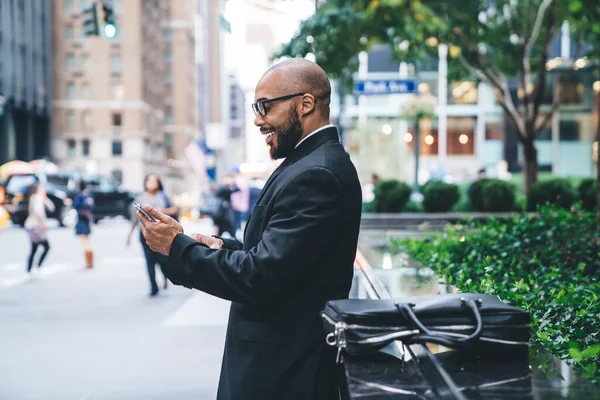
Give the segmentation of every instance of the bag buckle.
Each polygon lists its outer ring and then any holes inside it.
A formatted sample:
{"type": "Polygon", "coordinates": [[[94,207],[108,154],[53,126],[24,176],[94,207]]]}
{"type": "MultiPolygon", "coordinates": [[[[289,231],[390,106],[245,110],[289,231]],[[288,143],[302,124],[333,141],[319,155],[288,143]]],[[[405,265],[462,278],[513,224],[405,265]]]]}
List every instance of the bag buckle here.
{"type": "Polygon", "coordinates": [[[346,328],[347,330],[347,325],[343,322],[336,322],[334,332],[329,333],[326,337],[325,341],[326,341],[327,345],[332,346],[337,346],[336,364],[339,364],[341,361],[341,351],[346,347],[347,343],[345,333],[346,328]]]}

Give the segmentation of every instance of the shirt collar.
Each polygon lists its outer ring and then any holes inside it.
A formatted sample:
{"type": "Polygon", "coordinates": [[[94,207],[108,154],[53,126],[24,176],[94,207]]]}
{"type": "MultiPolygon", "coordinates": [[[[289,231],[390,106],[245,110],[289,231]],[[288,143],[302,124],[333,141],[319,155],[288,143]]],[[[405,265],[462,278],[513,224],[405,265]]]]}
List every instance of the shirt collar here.
{"type": "Polygon", "coordinates": [[[295,147],[296,148],[304,141],[311,136],[323,130],[334,127],[334,125],[332,124],[328,124],[317,129],[306,136],[299,142],[298,143],[295,147]]]}

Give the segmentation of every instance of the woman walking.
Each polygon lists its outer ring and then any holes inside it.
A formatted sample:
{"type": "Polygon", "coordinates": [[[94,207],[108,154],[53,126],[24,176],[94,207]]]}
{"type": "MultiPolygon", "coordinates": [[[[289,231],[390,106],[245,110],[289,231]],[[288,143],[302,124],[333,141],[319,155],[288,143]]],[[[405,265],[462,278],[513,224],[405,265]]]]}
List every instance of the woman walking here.
{"type": "Polygon", "coordinates": [[[86,182],[82,180],[80,183],[80,193],[78,193],[73,204],[73,208],[77,211],[78,219],[75,229],[76,235],[80,237],[83,247],[85,256],[86,266],[87,270],[93,268],[93,251],[91,241],[89,237],[91,232],[91,227],[94,222],[94,199],[88,187],[86,182]]]}
{"type": "Polygon", "coordinates": [[[41,184],[37,183],[30,186],[28,190],[27,202],[28,216],[25,222],[24,226],[28,233],[30,239],[31,247],[28,263],[27,272],[31,273],[35,255],[39,246],[43,246],[43,251],[37,262],[38,271],[40,269],[43,262],[49,251],[50,247],[46,236],[47,224],[46,208],[54,212],[54,205],[47,196],[44,188],[41,184]]]}
{"type": "MultiPolygon", "coordinates": [[[[163,213],[175,218],[178,213],[178,208],[173,206],[163,189],[163,185],[159,177],[153,174],[148,174],[144,181],[144,191],[136,197],[135,201],[143,206],[148,204],[157,209],[163,213]]],[[[157,295],[159,291],[155,275],[155,267],[158,263],[165,277],[163,288],[166,289],[168,285],[168,281],[164,272],[166,267],[167,257],[157,252],[155,252],[147,245],[140,229],[139,237],[144,253],[150,285],[150,296],[153,297],[157,295]]],[[[134,211],[132,214],[132,223],[130,231],[127,238],[126,245],[130,245],[132,236],[139,222],[134,211]]]]}

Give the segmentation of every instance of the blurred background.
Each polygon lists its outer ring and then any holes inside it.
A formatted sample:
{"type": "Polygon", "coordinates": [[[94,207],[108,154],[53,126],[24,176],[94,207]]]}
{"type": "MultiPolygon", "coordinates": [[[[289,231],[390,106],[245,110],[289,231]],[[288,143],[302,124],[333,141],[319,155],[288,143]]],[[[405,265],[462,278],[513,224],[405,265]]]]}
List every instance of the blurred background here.
{"type": "MultiPolygon", "coordinates": [[[[262,185],[279,162],[271,160],[251,110],[256,82],[272,64],[290,57],[304,57],[321,65],[332,81],[331,118],[358,171],[363,188],[364,212],[439,211],[521,211],[568,194],[569,206],[581,198],[586,209],[600,206],[597,195],[598,145],[600,134],[600,8],[594,0],[0,0],[0,355],[0,399],[214,398],[228,308],[228,303],[167,284],[156,271],[160,295],[151,300],[146,297],[148,281],[143,243],[128,246],[136,227],[130,202],[150,190],[144,180],[150,173],[161,180],[165,208],[174,208],[187,233],[216,233],[239,237],[262,185]],[[27,270],[31,236],[26,223],[32,186],[41,182],[47,200],[49,254],[35,279],[27,270]],[[95,199],[91,244],[94,250],[94,266],[85,270],[82,246],[74,231],[79,218],[75,203],[83,180],[95,199]],[[494,208],[477,207],[471,184],[484,178],[505,181],[508,201],[492,192],[494,208]],[[542,189],[541,201],[527,199],[537,181],[559,177],[560,191],[542,189]],[[451,191],[430,184],[430,202],[424,186],[435,179],[451,186],[451,191]],[[389,209],[375,197],[391,197],[389,209]]],[[[391,254],[369,257],[391,270],[391,254]]],[[[371,254],[362,234],[364,253],[371,254]]]]}

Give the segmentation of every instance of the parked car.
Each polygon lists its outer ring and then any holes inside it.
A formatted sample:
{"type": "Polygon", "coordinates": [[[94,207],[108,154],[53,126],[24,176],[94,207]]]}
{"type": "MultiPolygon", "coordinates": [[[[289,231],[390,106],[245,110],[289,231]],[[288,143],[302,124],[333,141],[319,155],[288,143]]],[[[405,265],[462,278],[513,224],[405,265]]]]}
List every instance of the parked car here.
{"type": "MultiPolygon", "coordinates": [[[[49,198],[53,203],[56,209],[52,212],[48,211],[48,217],[57,219],[61,226],[73,226],[76,220],[76,213],[71,206],[82,179],[86,181],[95,199],[95,221],[105,217],[123,216],[128,218],[130,214],[130,205],[133,198],[130,193],[119,188],[117,184],[107,176],[99,175],[86,175],[78,173],[64,172],[45,174],[46,190],[49,198]]],[[[32,184],[44,180],[44,177],[34,174],[19,174],[10,176],[7,180],[5,186],[5,207],[9,213],[14,224],[23,225],[27,215],[26,204],[26,195],[28,187],[32,184]]]]}

